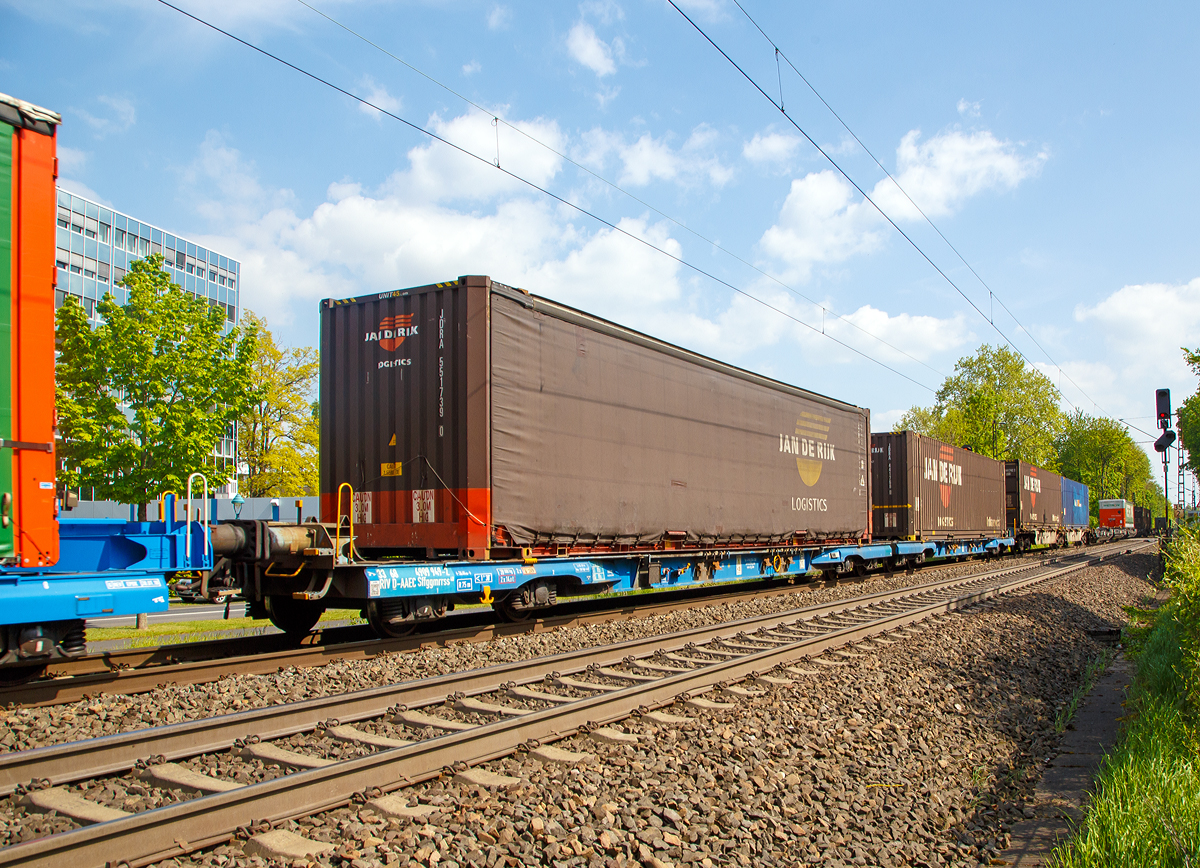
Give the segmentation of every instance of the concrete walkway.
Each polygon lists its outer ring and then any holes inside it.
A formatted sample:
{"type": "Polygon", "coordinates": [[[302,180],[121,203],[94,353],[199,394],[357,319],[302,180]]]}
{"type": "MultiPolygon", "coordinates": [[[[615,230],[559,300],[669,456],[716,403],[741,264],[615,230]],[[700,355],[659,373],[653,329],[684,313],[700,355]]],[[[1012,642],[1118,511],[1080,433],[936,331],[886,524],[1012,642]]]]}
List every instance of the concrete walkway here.
{"type": "Polygon", "coordinates": [[[1134,671],[1134,666],[1119,653],[1106,675],[1102,677],[1081,704],[1059,747],[1059,754],[1048,766],[1035,790],[1032,818],[1020,822],[1012,830],[1011,846],[1002,854],[1003,863],[1014,868],[1039,868],[1046,863],[1054,847],[1069,838],[1073,830],[1083,820],[1087,796],[1103,755],[1115,743],[1124,711],[1122,705],[1134,671]]]}

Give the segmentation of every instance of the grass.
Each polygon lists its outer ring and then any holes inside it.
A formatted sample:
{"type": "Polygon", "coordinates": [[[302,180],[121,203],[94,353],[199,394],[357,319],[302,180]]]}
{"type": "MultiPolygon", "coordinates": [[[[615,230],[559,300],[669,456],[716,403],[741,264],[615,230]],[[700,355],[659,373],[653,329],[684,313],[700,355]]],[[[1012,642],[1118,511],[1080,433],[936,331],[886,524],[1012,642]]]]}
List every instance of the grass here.
{"type": "Polygon", "coordinates": [[[1200,533],[1184,531],[1168,548],[1166,581],[1174,592],[1171,600],[1155,613],[1137,609],[1127,638],[1138,668],[1127,704],[1129,714],[1119,742],[1103,763],[1085,821],[1071,841],[1055,850],[1050,863],[1057,868],[1093,868],[1125,866],[1200,868],[1200,740],[1196,731],[1200,715],[1200,670],[1200,533]]]}
{"type": "MultiPolygon", "coordinates": [[[[87,628],[87,638],[89,642],[132,640],[130,647],[161,644],[172,641],[195,641],[199,639],[221,638],[221,634],[236,631],[246,633],[265,632],[270,622],[242,617],[225,620],[220,619],[155,623],[141,629],[134,627],[123,627],[87,628]]],[[[353,624],[365,623],[358,610],[331,609],[322,614],[320,622],[349,622],[353,624]]]]}
{"type": "Polygon", "coordinates": [[[1099,675],[1106,671],[1116,653],[1111,649],[1105,649],[1085,666],[1085,672],[1081,681],[1076,687],[1068,701],[1057,711],[1055,721],[1055,732],[1063,733],[1074,717],[1079,705],[1083,698],[1089,694],[1099,675]]]}

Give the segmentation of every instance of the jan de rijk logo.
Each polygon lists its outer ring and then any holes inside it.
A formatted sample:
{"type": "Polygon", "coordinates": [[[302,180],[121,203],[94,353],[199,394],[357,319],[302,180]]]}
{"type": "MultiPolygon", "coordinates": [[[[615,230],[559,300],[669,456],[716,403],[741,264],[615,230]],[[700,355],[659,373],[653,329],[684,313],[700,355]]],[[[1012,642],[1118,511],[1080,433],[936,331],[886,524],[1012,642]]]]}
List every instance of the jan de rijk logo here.
{"type": "Polygon", "coordinates": [[[377,342],[382,349],[390,352],[395,350],[404,342],[405,338],[417,335],[419,327],[412,325],[414,314],[401,314],[384,318],[380,321],[378,331],[370,331],[365,333],[364,342],[377,342]]]}
{"type": "Polygon", "coordinates": [[[821,475],[825,461],[836,461],[834,444],[828,442],[831,418],[804,412],[796,423],[794,434],[780,433],[779,438],[779,452],[794,455],[799,475],[806,486],[812,487],[817,483],[821,475]]]}

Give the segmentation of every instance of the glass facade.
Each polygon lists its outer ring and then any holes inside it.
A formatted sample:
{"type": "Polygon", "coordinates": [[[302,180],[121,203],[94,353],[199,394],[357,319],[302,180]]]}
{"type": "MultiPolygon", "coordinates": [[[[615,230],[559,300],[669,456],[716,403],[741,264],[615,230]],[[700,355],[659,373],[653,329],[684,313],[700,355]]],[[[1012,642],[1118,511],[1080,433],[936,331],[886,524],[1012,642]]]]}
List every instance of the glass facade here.
{"type": "MultiPolygon", "coordinates": [[[[127,272],[132,261],[157,253],[164,256],[164,267],[173,282],[222,311],[226,319],[226,330],[231,329],[240,319],[240,262],[59,188],[57,194],[56,262],[57,270],[56,309],[71,295],[80,300],[91,321],[97,317],[96,303],[110,292],[121,305],[127,300],[125,290],[117,284],[127,272]]],[[[231,427],[215,446],[214,456],[232,462],[236,455],[235,427],[231,427]]],[[[219,495],[231,496],[237,491],[235,483],[217,490],[219,495]]],[[[80,497],[88,498],[86,489],[80,497]]]]}
{"type": "Polygon", "coordinates": [[[129,263],[156,253],[164,256],[164,266],[175,283],[214,306],[222,308],[230,329],[240,318],[240,262],[70,193],[60,188],[58,192],[57,231],[58,305],[62,305],[68,295],[75,295],[83,304],[90,318],[95,318],[95,302],[111,291],[121,301],[123,294],[117,285],[129,268],[129,263]]]}

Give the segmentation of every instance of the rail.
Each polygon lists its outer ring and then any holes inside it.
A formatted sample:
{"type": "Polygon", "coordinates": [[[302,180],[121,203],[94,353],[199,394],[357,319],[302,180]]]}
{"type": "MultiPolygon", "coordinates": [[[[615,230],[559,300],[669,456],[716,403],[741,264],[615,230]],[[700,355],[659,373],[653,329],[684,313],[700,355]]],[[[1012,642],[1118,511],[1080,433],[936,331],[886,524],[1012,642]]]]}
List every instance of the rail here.
{"type": "Polygon", "coordinates": [[[546,676],[574,689],[590,689],[594,695],[556,701],[560,704],[465,728],[457,724],[442,728],[463,730],[353,759],[35,840],[0,850],[0,864],[97,866],[117,859],[139,866],[228,839],[250,817],[272,821],[304,816],[341,805],[369,789],[389,790],[437,776],[446,768],[459,768],[512,753],[523,742],[560,739],[592,725],[607,723],[766,672],[794,660],[891,631],[1082,569],[1111,554],[1104,552],[955,579],[711,627],[384,688],[40,750],[6,759],[5,786],[20,778],[29,779],[35,755],[49,780],[77,779],[80,774],[121,771],[152,750],[169,758],[219,750],[248,732],[262,739],[311,729],[335,708],[338,720],[326,726],[383,714],[400,698],[399,713],[457,696],[459,708],[496,708],[465,699],[486,691],[506,690],[511,695],[554,696],[522,687],[546,676]],[[620,681],[620,686],[561,677],[560,671],[620,681]],[[653,662],[677,661],[672,667],[653,662]]]}

